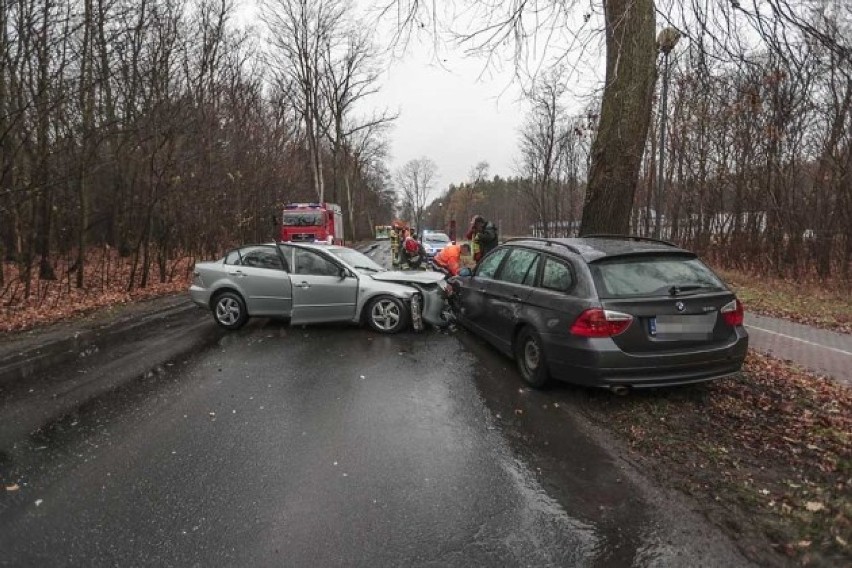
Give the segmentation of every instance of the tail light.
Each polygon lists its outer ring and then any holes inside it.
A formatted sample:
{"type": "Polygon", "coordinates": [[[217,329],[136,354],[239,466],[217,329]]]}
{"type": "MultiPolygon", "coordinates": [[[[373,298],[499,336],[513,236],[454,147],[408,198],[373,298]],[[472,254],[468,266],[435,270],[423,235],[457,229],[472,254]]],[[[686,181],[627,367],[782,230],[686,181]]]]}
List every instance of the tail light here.
{"type": "Polygon", "coordinates": [[[740,300],[736,299],[721,307],[720,311],[726,324],[732,327],[742,326],[744,322],[744,307],[740,300]]]}
{"type": "Polygon", "coordinates": [[[572,334],[584,337],[610,337],[618,335],[625,331],[629,327],[633,320],[633,316],[623,313],[597,308],[585,310],[576,320],[571,327],[570,331],[572,334]]]}

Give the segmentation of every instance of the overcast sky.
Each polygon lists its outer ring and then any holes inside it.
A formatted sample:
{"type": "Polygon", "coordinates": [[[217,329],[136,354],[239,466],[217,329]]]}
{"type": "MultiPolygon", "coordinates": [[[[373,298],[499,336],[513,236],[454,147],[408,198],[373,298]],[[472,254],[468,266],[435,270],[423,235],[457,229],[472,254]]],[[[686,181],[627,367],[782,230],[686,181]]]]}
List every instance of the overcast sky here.
{"type": "Polygon", "coordinates": [[[373,104],[399,110],[400,116],[390,133],[391,147],[390,165],[395,169],[411,159],[427,156],[436,162],[438,171],[433,197],[444,191],[450,183],[468,181],[470,170],[481,160],[491,165],[490,174],[514,175],[513,165],[516,154],[518,130],[523,119],[518,86],[511,83],[509,71],[486,77],[479,77],[483,69],[482,61],[462,57],[458,52],[448,51],[441,54],[439,66],[432,55],[430,47],[417,43],[411,45],[405,58],[391,61],[389,70],[385,73],[381,92],[373,97],[373,104]]]}
{"type": "MultiPolygon", "coordinates": [[[[490,163],[490,175],[513,176],[518,132],[523,116],[519,98],[519,87],[511,82],[511,68],[482,75],[483,61],[464,57],[460,51],[442,44],[437,60],[428,36],[419,41],[413,37],[404,54],[387,58],[379,92],[366,100],[361,112],[366,115],[373,109],[386,109],[400,113],[388,135],[390,140],[389,166],[392,172],[409,160],[425,156],[434,160],[438,167],[438,172],[430,198],[438,197],[451,183],[457,184],[468,180],[470,170],[481,160],[490,163]]],[[[239,4],[238,21],[261,28],[255,1],[243,0],[239,4]]],[[[375,41],[380,48],[387,48],[389,40],[387,33],[377,29],[375,41]]]]}

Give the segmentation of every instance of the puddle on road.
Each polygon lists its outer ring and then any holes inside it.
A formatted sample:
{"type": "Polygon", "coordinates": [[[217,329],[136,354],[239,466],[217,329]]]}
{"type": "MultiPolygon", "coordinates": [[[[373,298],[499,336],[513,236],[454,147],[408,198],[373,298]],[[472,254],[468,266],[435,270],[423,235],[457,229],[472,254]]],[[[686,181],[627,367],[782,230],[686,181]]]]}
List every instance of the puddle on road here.
{"type": "Polygon", "coordinates": [[[546,518],[581,538],[584,550],[582,558],[596,566],[631,565],[654,566],[673,558],[672,553],[660,540],[654,529],[654,523],[638,488],[634,487],[626,474],[607,452],[578,428],[554,392],[558,387],[549,391],[536,391],[526,387],[515,370],[514,363],[464,331],[458,337],[465,350],[472,354],[477,362],[474,374],[476,394],[489,414],[487,429],[500,438],[507,449],[502,464],[512,477],[518,490],[529,504],[530,519],[522,519],[524,523],[546,518]]]}
{"type": "Polygon", "coordinates": [[[519,517],[517,527],[519,533],[536,535],[537,545],[545,554],[556,557],[551,559],[555,565],[585,565],[589,559],[596,557],[601,546],[600,536],[594,525],[571,516],[560,503],[550,496],[524,462],[504,455],[501,460],[501,464],[512,480],[516,489],[523,500],[523,506],[518,507],[517,512],[519,517]],[[566,549],[565,536],[570,534],[572,547],[566,549]]]}

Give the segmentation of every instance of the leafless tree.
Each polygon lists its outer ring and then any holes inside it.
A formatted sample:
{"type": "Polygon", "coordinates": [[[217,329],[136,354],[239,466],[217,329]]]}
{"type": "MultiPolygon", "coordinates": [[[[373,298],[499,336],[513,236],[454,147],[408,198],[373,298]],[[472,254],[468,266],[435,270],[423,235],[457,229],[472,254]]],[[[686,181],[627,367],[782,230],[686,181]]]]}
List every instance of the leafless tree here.
{"type": "Polygon", "coordinates": [[[558,76],[554,74],[536,84],[527,97],[531,107],[527,120],[520,133],[520,175],[527,180],[526,188],[529,206],[536,222],[542,227],[544,236],[551,236],[551,229],[561,218],[557,196],[560,188],[560,162],[563,158],[563,152],[569,133],[566,124],[567,116],[560,100],[565,91],[558,76]]]}
{"type": "Polygon", "coordinates": [[[349,3],[345,0],[263,0],[263,15],[270,32],[270,57],[279,82],[286,85],[303,123],[312,168],[314,189],[319,202],[325,201],[325,185],[323,168],[322,133],[321,126],[328,107],[322,102],[323,60],[324,55],[336,49],[341,40],[342,28],[349,3]]]}
{"type": "Polygon", "coordinates": [[[396,182],[401,198],[403,210],[411,215],[413,224],[418,231],[422,230],[423,216],[427,201],[432,190],[432,186],[437,170],[437,165],[426,156],[406,162],[396,173],[396,182]]]}
{"type": "MultiPolygon", "coordinates": [[[[273,231],[269,215],[285,202],[316,200],[315,184],[332,154],[323,129],[315,129],[317,155],[306,149],[304,106],[289,88],[299,84],[277,81],[248,33],[235,27],[232,0],[53,0],[46,2],[0,0],[0,262],[0,300],[3,304],[59,302],[82,287],[81,297],[102,288],[133,290],[187,276],[175,273],[180,260],[218,254],[224,247],[249,240],[269,239],[273,231]]],[[[389,222],[393,206],[387,202],[388,187],[367,180],[381,165],[381,128],[356,130],[369,119],[357,120],[350,113],[344,118],[342,132],[352,138],[346,151],[353,208],[372,207],[377,222],[389,222]]],[[[359,216],[353,236],[367,235],[371,230],[359,216]]],[[[336,60],[342,61],[346,43],[341,35],[336,60]]],[[[323,93],[322,113],[332,114],[323,93]]]]}
{"type": "MultiPolygon", "coordinates": [[[[653,0],[610,0],[604,4],[604,25],[607,63],[600,117],[593,146],[582,228],[582,232],[627,232],[630,215],[650,118],[655,73],[655,8],[653,0]]],[[[535,46],[552,44],[561,47],[563,53],[555,58],[555,64],[564,64],[571,45],[584,49],[584,35],[594,12],[582,10],[575,4],[555,1],[529,2],[524,0],[496,3],[485,0],[472,1],[465,22],[471,31],[456,32],[455,37],[471,51],[495,56],[496,50],[508,44],[512,46],[514,63],[520,68],[536,55],[535,46]]],[[[379,2],[385,15],[396,14],[400,27],[433,25],[444,13],[435,1],[396,0],[379,2]]],[[[459,12],[450,11],[450,19],[459,12]]]]}
{"type": "Polygon", "coordinates": [[[351,28],[346,32],[345,43],[338,46],[328,45],[322,59],[322,99],[328,107],[327,122],[321,125],[330,144],[332,163],[332,201],[338,203],[342,197],[346,197],[344,205],[348,213],[348,233],[354,239],[355,213],[352,177],[356,169],[363,165],[358,161],[367,155],[365,149],[371,146],[372,139],[398,116],[387,111],[377,112],[367,117],[355,117],[355,108],[366,98],[379,91],[379,62],[378,53],[366,30],[351,28]],[[343,185],[343,195],[339,195],[339,185],[343,185]]]}

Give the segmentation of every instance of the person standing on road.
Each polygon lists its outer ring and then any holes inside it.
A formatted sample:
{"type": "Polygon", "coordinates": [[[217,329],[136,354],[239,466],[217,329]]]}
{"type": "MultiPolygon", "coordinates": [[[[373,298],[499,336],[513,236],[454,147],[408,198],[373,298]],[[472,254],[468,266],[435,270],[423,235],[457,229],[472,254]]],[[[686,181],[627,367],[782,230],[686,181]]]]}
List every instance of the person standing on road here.
{"type": "Polygon", "coordinates": [[[455,244],[451,244],[445,247],[433,257],[433,262],[436,268],[440,271],[448,274],[451,276],[457,276],[461,268],[461,256],[464,255],[466,256],[471,254],[471,247],[466,243],[461,245],[455,244]]]}
{"type": "Polygon", "coordinates": [[[472,219],[465,238],[471,241],[474,261],[478,263],[480,259],[486,255],[498,245],[498,228],[491,222],[486,220],[480,215],[475,215],[472,219]]]}
{"type": "Polygon", "coordinates": [[[401,239],[400,237],[402,229],[401,225],[397,222],[394,222],[390,234],[391,258],[392,266],[397,266],[399,263],[399,252],[401,243],[401,239]]]}

